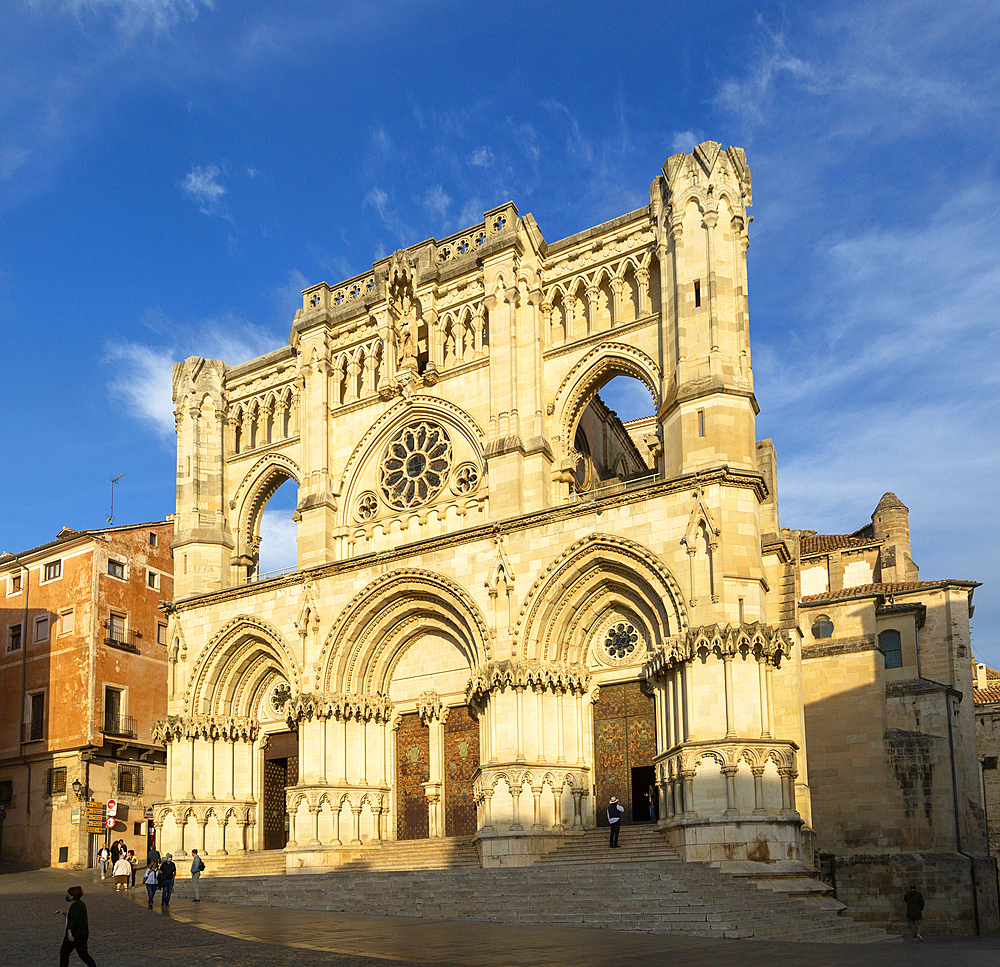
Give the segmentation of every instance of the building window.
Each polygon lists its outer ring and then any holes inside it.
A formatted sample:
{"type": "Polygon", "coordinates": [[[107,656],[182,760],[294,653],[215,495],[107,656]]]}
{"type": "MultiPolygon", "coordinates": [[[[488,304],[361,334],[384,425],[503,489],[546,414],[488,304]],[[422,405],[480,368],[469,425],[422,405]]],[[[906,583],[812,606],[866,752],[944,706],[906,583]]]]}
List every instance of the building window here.
{"type": "Polygon", "coordinates": [[[121,579],[125,579],[125,566],[123,562],[116,561],[112,559],[109,559],[108,564],[108,574],[113,577],[121,579]]]}
{"type": "Polygon", "coordinates": [[[167,641],[167,626],[163,624],[157,624],[157,644],[166,645],[167,641]]]}
{"type": "Polygon", "coordinates": [[[126,646],[130,644],[129,637],[126,627],[126,616],[119,614],[111,613],[106,623],[107,636],[104,643],[119,646],[126,646]]]}
{"type": "Polygon", "coordinates": [[[149,532],[149,544],[153,547],[157,546],[157,534],[154,532],[149,532]]]}
{"type": "Polygon", "coordinates": [[[0,781],[0,806],[9,807],[13,801],[13,779],[4,779],[0,781]]]}
{"type": "Polygon", "coordinates": [[[44,581],[48,581],[57,579],[61,577],[61,560],[50,562],[44,565],[44,581]]]}
{"type": "Polygon", "coordinates": [[[147,571],[147,584],[149,588],[155,589],[159,589],[159,576],[155,571],[147,571]]]}
{"type": "Polygon", "coordinates": [[[35,619],[35,626],[34,641],[38,642],[48,640],[49,634],[49,616],[45,615],[35,619]]]}
{"type": "Polygon", "coordinates": [[[30,718],[25,728],[27,741],[39,741],[43,739],[44,735],[45,707],[45,692],[37,692],[29,696],[30,718]]]}
{"type": "Polygon", "coordinates": [[[903,663],[902,659],[901,636],[899,631],[892,629],[879,633],[878,638],[878,645],[885,658],[885,667],[889,669],[902,667],[903,663]]]}
{"type": "Polygon", "coordinates": [[[695,307],[701,307],[701,284],[700,280],[694,280],[694,291],[695,307]]]}
{"type": "Polygon", "coordinates": [[[141,766],[131,765],[119,765],[118,770],[117,782],[119,795],[125,794],[130,795],[141,795],[143,790],[142,771],[141,766]]]}
{"type": "Polygon", "coordinates": [[[982,764],[982,769],[985,771],[996,770],[998,765],[998,756],[983,757],[982,764]]]}
{"type": "Polygon", "coordinates": [[[11,576],[10,583],[11,590],[10,593],[19,593],[22,589],[22,574],[19,573],[11,576]]]}
{"type": "Polygon", "coordinates": [[[811,629],[813,637],[817,639],[825,639],[833,636],[834,626],[828,615],[819,615],[814,622],[811,629]]]}
{"type": "Polygon", "coordinates": [[[697,410],[698,422],[698,427],[699,437],[705,437],[705,415],[704,410],[697,410]]]}
{"type": "Polygon", "coordinates": [[[68,863],[68,846],[63,846],[59,848],[59,856],[58,863],[68,863]]]}
{"type": "Polygon", "coordinates": [[[72,633],[74,626],[74,612],[72,608],[59,613],[59,634],[62,635],[72,633]]]}
{"type": "Polygon", "coordinates": [[[48,769],[47,774],[46,785],[47,795],[52,796],[66,795],[66,788],[67,770],[64,766],[48,769]]]}
{"type": "Polygon", "coordinates": [[[21,647],[21,625],[17,624],[10,627],[9,631],[8,650],[11,651],[18,651],[21,647]]]}
{"type": "Polygon", "coordinates": [[[142,822],[133,822],[133,836],[142,836],[142,822]]]}

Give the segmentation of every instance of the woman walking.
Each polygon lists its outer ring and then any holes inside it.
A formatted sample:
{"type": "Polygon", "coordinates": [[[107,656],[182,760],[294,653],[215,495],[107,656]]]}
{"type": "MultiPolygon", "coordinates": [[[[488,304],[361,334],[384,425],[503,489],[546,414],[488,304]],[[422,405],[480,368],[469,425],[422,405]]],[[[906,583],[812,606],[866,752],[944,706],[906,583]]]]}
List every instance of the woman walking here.
{"type": "Polygon", "coordinates": [[[143,881],[147,891],[148,901],[148,907],[152,910],[155,893],[158,886],[158,865],[154,862],[149,862],[143,877],[143,881]]]}

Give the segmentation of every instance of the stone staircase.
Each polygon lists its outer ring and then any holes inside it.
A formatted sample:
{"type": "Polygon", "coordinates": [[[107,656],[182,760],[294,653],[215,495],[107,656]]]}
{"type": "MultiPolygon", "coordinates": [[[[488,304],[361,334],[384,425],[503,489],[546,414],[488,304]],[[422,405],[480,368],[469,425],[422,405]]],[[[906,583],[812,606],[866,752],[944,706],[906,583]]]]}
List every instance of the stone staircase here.
{"type": "Polygon", "coordinates": [[[791,896],[777,891],[777,880],[759,884],[750,876],[732,876],[707,864],[681,862],[653,827],[630,826],[623,830],[621,849],[610,851],[604,830],[592,830],[575,837],[531,867],[479,869],[472,843],[455,840],[388,843],[331,872],[307,876],[204,876],[200,884],[203,898],[240,905],[282,907],[363,914],[542,925],[583,926],[616,930],[717,937],[834,942],[873,942],[900,939],[837,914],[843,905],[833,903],[833,907],[810,896],[791,896]]]}
{"type": "MultiPolygon", "coordinates": [[[[203,883],[206,877],[256,877],[281,875],[285,873],[286,865],[286,857],[283,850],[250,851],[223,856],[216,854],[205,854],[206,871],[203,875],[203,883]]],[[[178,870],[178,878],[190,878],[191,856],[179,859],[174,857],[178,870]]]]}

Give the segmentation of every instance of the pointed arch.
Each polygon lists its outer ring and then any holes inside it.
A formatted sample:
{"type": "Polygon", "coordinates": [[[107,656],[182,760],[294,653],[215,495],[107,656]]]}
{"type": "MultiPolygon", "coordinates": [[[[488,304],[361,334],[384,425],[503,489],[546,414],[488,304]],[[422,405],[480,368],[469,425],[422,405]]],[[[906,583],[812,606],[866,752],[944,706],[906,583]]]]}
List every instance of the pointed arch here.
{"type": "Polygon", "coordinates": [[[236,542],[235,555],[253,557],[255,544],[259,538],[260,520],[267,502],[280,486],[288,480],[294,480],[297,485],[301,484],[301,470],[293,460],[281,453],[269,453],[254,464],[244,477],[230,503],[230,508],[236,511],[236,542]]]}
{"type": "Polygon", "coordinates": [[[240,615],[225,624],[212,638],[195,663],[184,694],[184,712],[191,714],[209,714],[229,716],[254,716],[253,697],[259,693],[261,684],[268,675],[278,674],[287,679],[294,695],[301,691],[300,671],[291,649],[278,630],[263,619],[252,615],[240,615]]]}
{"type": "Polygon", "coordinates": [[[594,534],[575,543],[550,565],[529,590],[515,626],[518,653],[522,659],[585,663],[591,634],[610,609],[624,610],[642,623],[649,644],[654,647],[668,637],[687,630],[688,620],[680,587],[665,564],[648,548],[622,537],[594,534]]]}
{"type": "Polygon", "coordinates": [[[373,581],[357,594],[338,617],[323,646],[317,665],[316,688],[321,691],[372,694],[378,692],[387,693],[393,670],[401,655],[415,638],[428,632],[445,635],[461,650],[472,669],[488,661],[492,651],[488,628],[481,610],[465,589],[444,576],[420,569],[400,569],[385,574],[373,581]]]}

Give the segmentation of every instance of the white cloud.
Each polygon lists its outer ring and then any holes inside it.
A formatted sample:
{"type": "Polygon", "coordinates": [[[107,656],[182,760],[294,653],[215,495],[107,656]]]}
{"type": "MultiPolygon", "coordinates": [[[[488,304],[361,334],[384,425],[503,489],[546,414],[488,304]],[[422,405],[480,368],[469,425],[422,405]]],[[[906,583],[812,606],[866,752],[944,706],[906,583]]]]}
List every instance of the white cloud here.
{"type": "Polygon", "coordinates": [[[289,509],[271,509],[270,504],[261,516],[260,533],[261,541],[258,566],[261,575],[295,566],[297,562],[297,525],[291,518],[289,509]]]}
{"type": "Polygon", "coordinates": [[[436,185],[428,190],[423,199],[423,206],[430,213],[438,216],[442,218],[446,217],[448,208],[451,203],[451,199],[444,191],[442,185],[436,185]]]}
{"type": "Polygon", "coordinates": [[[494,161],[494,154],[488,147],[483,146],[474,150],[470,159],[470,163],[475,166],[484,167],[488,167],[492,165],[494,161]]]}
{"type": "Polygon", "coordinates": [[[280,347],[285,339],[231,316],[206,320],[194,325],[176,325],[159,313],[152,313],[144,321],[147,328],[159,339],[157,345],[129,340],[110,341],[105,345],[104,362],[114,369],[108,380],[109,395],[123,403],[133,418],[150,425],[165,437],[173,434],[172,365],[190,355],[221,359],[229,365],[238,364],[280,347]]]}
{"type": "Polygon", "coordinates": [[[207,215],[215,214],[220,211],[223,197],[228,190],[218,181],[220,170],[216,165],[210,165],[204,168],[195,165],[187,175],[181,186],[182,190],[198,205],[201,212],[207,215]]]}
{"type": "Polygon", "coordinates": [[[408,225],[404,223],[395,205],[391,203],[389,196],[384,190],[378,187],[373,187],[363,200],[362,209],[370,206],[374,208],[383,224],[402,242],[406,244],[413,240],[415,233],[408,225]]]}
{"type": "Polygon", "coordinates": [[[704,140],[690,130],[679,132],[675,132],[672,137],[670,150],[672,155],[681,153],[688,154],[692,151],[692,149],[704,140]]]}
{"type": "Polygon", "coordinates": [[[146,29],[156,32],[166,31],[174,26],[183,18],[195,19],[202,8],[212,9],[212,0],[28,0],[29,5],[36,7],[60,7],[80,19],[86,14],[107,16],[112,19],[120,32],[132,38],[146,29]]]}

